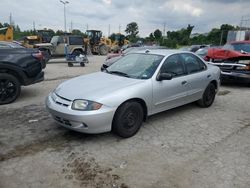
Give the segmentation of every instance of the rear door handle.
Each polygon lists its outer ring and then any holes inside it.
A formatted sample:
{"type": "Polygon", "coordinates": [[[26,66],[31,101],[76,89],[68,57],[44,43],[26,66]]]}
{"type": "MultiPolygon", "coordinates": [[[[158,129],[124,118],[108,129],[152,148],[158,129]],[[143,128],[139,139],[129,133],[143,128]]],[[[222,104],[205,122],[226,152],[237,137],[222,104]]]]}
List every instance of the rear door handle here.
{"type": "Polygon", "coordinates": [[[187,84],[187,81],[182,81],[182,85],[183,85],[187,84]]]}
{"type": "Polygon", "coordinates": [[[207,74],[207,78],[210,78],[211,77],[210,73],[208,76],[207,74]]]}

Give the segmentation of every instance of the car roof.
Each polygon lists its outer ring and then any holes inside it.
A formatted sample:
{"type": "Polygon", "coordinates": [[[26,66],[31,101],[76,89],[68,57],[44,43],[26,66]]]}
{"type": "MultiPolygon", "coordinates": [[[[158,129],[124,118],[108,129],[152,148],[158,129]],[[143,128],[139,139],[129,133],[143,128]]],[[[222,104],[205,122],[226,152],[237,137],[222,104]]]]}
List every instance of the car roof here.
{"type": "Polygon", "coordinates": [[[179,50],[163,49],[144,49],[146,50],[141,50],[134,52],[137,53],[142,53],[153,54],[167,56],[178,53],[189,53],[191,52],[186,52],[179,50]]]}

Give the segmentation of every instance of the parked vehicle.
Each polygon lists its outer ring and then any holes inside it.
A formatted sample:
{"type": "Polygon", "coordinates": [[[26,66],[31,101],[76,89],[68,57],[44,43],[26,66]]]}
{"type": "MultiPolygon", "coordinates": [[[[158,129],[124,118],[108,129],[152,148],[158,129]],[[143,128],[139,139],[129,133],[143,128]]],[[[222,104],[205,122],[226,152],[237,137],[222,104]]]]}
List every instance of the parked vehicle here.
{"type": "MultiPolygon", "coordinates": [[[[6,48],[7,49],[17,48],[19,49],[21,48],[23,49],[26,48],[19,43],[15,41],[11,42],[0,41],[0,49],[6,48]]],[[[44,52],[40,51],[42,55],[40,59],[41,65],[42,65],[42,69],[46,68],[46,63],[47,63],[49,59],[46,58],[44,52]]],[[[38,50],[32,50],[35,52],[38,50]]]]}
{"type": "Polygon", "coordinates": [[[220,70],[217,66],[209,65],[193,53],[174,50],[158,50],[144,50],[139,52],[128,54],[114,63],[103,72],[99,72],[74,78],[59,85],[46,99],[46,106],[48,110],[57,123],[69,129],[86,133],[100,133],[112,130],[118,135],[125,138],[133,136],[140,128],[143,122],[148,116],[173,108],[195,101],[202,107],[208,107],[212,105],[220,84],[220,70]]]}
{"type": "Polygon", "coordinates": [[[213,62],[221,62],[227,60],[232,61],[239,60],[250,59],[250,41],[236,41],[229,43],[225,44],[222,48],[212,48],[208,50],[208,52],[207,57],[206,55],[207,60],[211,60],[213,62]]]}
{"type": "Polygon", "coordinates": [[[0,28],[0,41],[13,41],[13,34],[14,30],[12,26],[10,26],[6,27],[0,28]]]}
{"type": "Polygon", "coordinates": [[[138,47],[132,47],[125,49],[127,50],[122,51],[119,53],[114,53],[108,54],[108,55],[106,59],[101,68],[101,72],[102,71],[107,68],[119,59],[125,55],[131,53],[142,50],[159,49],[166,49],[166,47],[160,46],[142,46],[138,47]]]}
{"type": "Polygon", "coordinates": [[[45,43],[35,44],[34,47],[37,48],[42,51],[47,53],[48,55],[53,56],[60,56],[65,55],[65,46],[67,46],[68,54],[79,55],[84,53],[84,40],[82,36],[68,35],[64,36],[53,36],[50,43],[45,43]]]}
{"type": "Polygon", "coordinates": [[[222,72],[221,73],[222,82],[234,81],[235,82],[250,83],[250,41],[236,41],[227,44],[222,47],[221,49],[215,48],[208,49],[207,55],[205,56],[205,60],[213,62],[213,64],[218,66],[220,67],[222,72]]]}
{"type": "Polygon", "coordinates": [[[0,42],[0,105],[10,103],[16,100],[20,94],[22,84],[24,86],[33,84],[42,81],[44,78],[44,72],[42,72],[42,67],[43,55],[39,50],[35,49],[30,49],[19,46],[18,44],[5,42],[0,42]]]}

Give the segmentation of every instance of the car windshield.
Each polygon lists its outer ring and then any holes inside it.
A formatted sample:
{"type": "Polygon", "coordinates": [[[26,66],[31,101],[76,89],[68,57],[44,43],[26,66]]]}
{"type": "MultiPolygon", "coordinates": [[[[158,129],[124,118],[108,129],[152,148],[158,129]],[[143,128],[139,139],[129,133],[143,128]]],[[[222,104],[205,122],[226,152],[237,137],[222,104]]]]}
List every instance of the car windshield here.
{"type": "Polygon", "coordinates": [[[107,68],[106,72],[112,74],[116,74],[122,76],[139,79],[147,79],[151,78],[164,56],[160,55],[148,54],[140,54],[134,53],[136,54],[129,54],[123,57],[118,60],[108,68],[107,68]]]}
{"type": "Polygon", "coordinates": [[[249,54],[250,50],[250,43],[237,43],[233,44],[225,44],[227,45],[223,46],[223,49],[231,50],[235,50],[241,52],[241,51],[246,52],[248,52],[249,54]]]}

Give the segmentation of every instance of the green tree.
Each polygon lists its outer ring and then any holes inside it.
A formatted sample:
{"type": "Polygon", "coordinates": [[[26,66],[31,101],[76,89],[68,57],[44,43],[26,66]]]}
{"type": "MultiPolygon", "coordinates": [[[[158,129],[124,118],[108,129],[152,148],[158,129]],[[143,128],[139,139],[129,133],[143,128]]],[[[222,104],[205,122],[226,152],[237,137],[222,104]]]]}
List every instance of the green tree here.
{"type": "Polygon", "coordinates": [[[64,35],[64,31],[60,30],[57,30],[55,34],[58,35],[64,35]]]}
{"type": "Polygon", "coordinates": [[[168,31],[167,34],[168,44],[171,44],[171,46],[174,46],[174,44],[183,45],[189,45],[190,43],[190,35],[194,27],[189,24],[187,27],[188,28],[183,28],[177,31],[168,31]]]}
{"type": "Polygon", "coordinates": [[[82,37],[83,33],[81,31],[77,29],[73,29],[72,32],[73,35],[81,35],[82,37]]]}
{"type": "Polygon", "coordinates": [[[127,36],[131,42],[135,42],[138,34],[139,32],[139,28],[137,23],[136,22],[132,22],[128,24],[127,24],[125,32],[127,33],[127,36]]]}
{"type": "Polygon", "coordinates": [[[160,42],[162,38],[162,32],[158,29],[157,28],[154,32],[154,37],[156,40],[156,41],[160,42]]]}
{"type": "Polygon", "coordinates": [[[116,39],[116,35],[117,34],[113,33],[109,36],[109,40],[110,38],[113,43],[116,39]]]}

